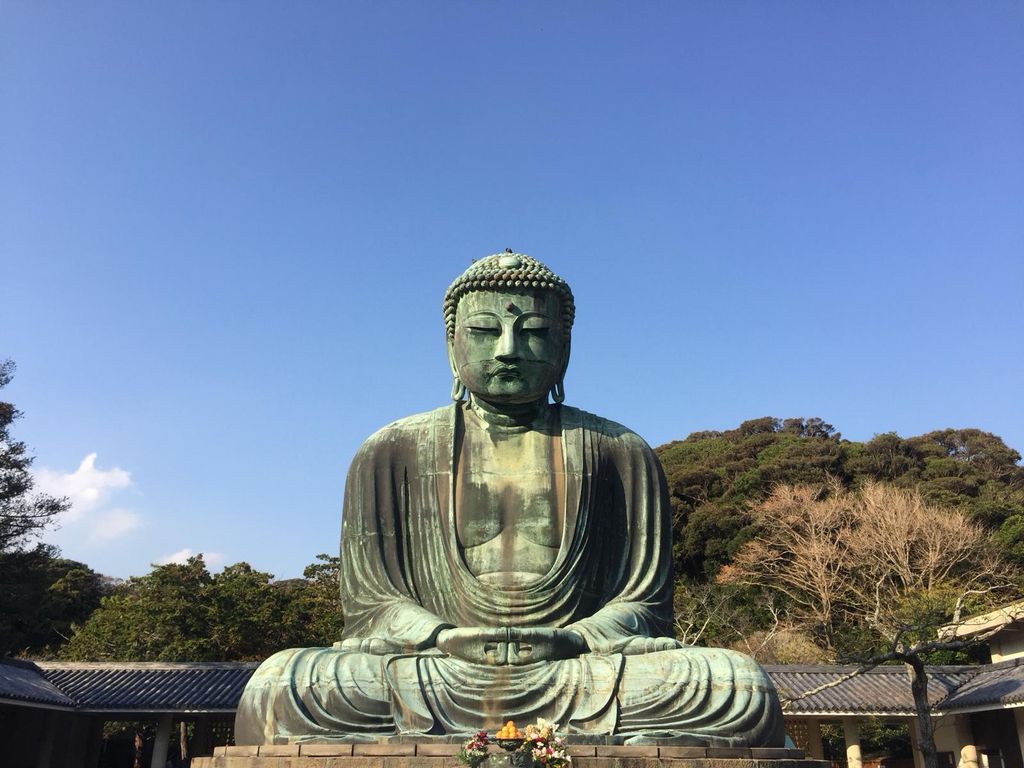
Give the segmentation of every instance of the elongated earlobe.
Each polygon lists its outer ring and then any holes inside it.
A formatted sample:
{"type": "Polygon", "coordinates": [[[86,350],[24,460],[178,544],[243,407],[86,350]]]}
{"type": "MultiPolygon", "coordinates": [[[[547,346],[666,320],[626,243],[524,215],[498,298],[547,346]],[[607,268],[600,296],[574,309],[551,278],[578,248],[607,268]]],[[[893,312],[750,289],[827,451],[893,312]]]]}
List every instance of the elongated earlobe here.
{"type": "Polygon", "coordinates": [[[447,351],[448,359],[453,378],[453,382],[451,390],[451,398],[454,402],[458,402],[462,400],[466,393],[466,388],[459,376],[455,362],[454,355],[453,342],[450,338],[447,345],[447,351]]]}
{"type": "Polygon", "coordinates": [[[565,342],[564,361],[562,365],[560,375],[557,381],[553,386],[550,393],[553,402],[557,404],[562,404],[565,398],[564,379],[567,371],[571,350],[571,337],[567,336],[565,342]]]}
{"type": "Polygon", "coordinates": [[[453,378],[453,382],[451,392],[451,399],[456,402],[458,402],[462,400],[465,394],[466,390],[464,385],[456,374],[453,378]]]}

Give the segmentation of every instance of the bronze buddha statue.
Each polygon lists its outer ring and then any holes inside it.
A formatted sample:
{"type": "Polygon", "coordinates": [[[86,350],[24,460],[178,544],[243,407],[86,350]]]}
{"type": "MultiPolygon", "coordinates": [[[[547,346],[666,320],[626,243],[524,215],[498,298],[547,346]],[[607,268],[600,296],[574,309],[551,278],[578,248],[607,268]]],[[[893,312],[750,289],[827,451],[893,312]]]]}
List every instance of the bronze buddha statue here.
{"type": "Polygon", "coordinates": [[[771,681],[752,659],[732,651],[684,646],[672,637],[671,523],[663,471],[647,443],[625,427],[562,403],[575,305],[569,286],[541,263],[523,254],[503,253],[478,260],[449,287],[444,308],[454,403],[391,423],[368,439],[354,457],[346,484],[341,545],[343,637],[333,648],[286,649],[264,662],[245,689],[236,719],[236,742],[246,744],[390,734],[462,734],[543,716],[571,733],[671,739],[674,743],[715,746],[782,746],[782,713],[771,681]]]}

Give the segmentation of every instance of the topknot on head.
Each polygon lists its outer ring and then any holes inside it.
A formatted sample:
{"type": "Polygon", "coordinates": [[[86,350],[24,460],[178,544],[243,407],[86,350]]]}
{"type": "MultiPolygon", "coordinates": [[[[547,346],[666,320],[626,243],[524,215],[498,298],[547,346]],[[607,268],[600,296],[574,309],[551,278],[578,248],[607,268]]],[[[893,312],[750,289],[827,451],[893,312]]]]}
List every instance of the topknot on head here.
{"type": "Polygon", "coordinates": [[[446,333],[449,339],[454,338],[456,309],[459,301],[465,294],[475,291],[493,290],[508,291],[549,291],[560,297],[566,333],[570,332],[575,316],[575,308],[573,295],[567,283],[541,262],[529,256],[509,251],[494,254],[475,261],[469,268],[453,281],[446,291],[443,305],[446,333]]]}

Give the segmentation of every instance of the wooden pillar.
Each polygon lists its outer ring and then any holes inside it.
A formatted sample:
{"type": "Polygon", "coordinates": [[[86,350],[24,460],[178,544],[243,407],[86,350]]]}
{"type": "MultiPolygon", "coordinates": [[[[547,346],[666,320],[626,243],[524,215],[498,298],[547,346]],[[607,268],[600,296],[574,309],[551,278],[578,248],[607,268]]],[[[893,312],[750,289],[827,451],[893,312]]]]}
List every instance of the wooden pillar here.
{"type": "Polygon", "coordinates": [[[89,718],[88,725],[87,748],[83,759],[83,763],[86,768],[94,768],[98,763],[102,752],[103,740],[103,727],[106,720],[101,716],[89,718]]]}
{"type": "Polygon", "coordinates": [[[211,720],[209,716],[199,716],[194,722],[194,726],[193,737],[190,746],[190,751],[193,756],[211,756],[213,753],[213,733],[211,720]]]}
{"type": "Polygon", "coordinates": [[[1024,708],[1020,708],[1018,707],[1013,710],[1015,720],[1016,734],[1022,757],[1024,757],[1024,708]]]}
{"type": "Polygon", "coordinates": [[[167,760],[168,747],[171,733],[172,721],[172,714],[166,714],[160,717],[153,747],[151,764],[151,768],[165,768],[167,760]]]}
{"type": "Polygon", "coordinates": [[[37,752],[35,766],[37,768],[50,768],[57,729],[57,720],[58,716],[56,712],[49,710],[44,714],[44,719],[41,736],[41,743],[37,752]]]}
{"type": "Polygon", "coordinates": [[[843,717],[842,722],[843,730],[846,746],[847,768],[862,768],[863,764],[862,759],[859,731],[859,718],[853,717],[843,717]]]}
{"type": "Polygon", "coordinates": [[[956,742],[959,754],[958,759],[958,768],[979,768],[979,758],[971,725],[969,715],[955,715],[954,724],[956,742]]]}
{"type": "Polygon", "coordinates": [[[820,760],[824,759],[824,752],[819,720],[811,717],[808,721],[808,739],[807,758],[814,759],[820,760]]]}
{"type": "Polygon", "coordinates": [[[64,745],[61,765],[65,768],[77,768],[84,766],[91,736],[91,717],[76,713],[71,715],[63,735],[64,745]]]}

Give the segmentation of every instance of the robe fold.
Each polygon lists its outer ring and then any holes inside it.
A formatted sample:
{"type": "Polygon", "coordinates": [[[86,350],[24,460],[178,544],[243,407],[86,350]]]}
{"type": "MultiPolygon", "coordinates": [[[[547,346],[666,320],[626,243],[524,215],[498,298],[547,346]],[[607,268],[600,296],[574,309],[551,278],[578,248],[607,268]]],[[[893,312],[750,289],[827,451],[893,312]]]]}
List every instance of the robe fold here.
{"type": "Polygon", "coordinates": [[[782,744],[781,713],[773,686],[757,664],[742,655],[718,649],[685,648],[640,655],[620,653],[634,638],[672,636],[671,522],[665,482],[659,462],[643,440],[622,426],[572,407],[558,406],[565,476],[564,523],[559,553],[548,574],[520,587],[491,586],[476,579],[463,560],[456,535],[454,495],[462,405],[456,404],[394,422],[370,437],[356,453],[346,483],[341,544],[341,590],[345,624],[342,641],[327,649],[293,649],[276,654],[259,668],[243,694],[236,720],[237,744],[375,733],[469,733],[514,719],[521,723],[541,716],[573,732],[600,734],[664,734],[716,746],[774,746],[782,744]],[[432,646],[439,631],[452,627],[552,627],[574,630],[584,637],[591,652],[577,658],[513,666],[483,666],[445,655],[432,646]]]}

